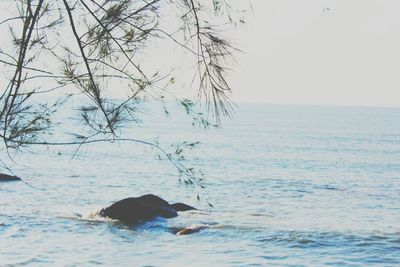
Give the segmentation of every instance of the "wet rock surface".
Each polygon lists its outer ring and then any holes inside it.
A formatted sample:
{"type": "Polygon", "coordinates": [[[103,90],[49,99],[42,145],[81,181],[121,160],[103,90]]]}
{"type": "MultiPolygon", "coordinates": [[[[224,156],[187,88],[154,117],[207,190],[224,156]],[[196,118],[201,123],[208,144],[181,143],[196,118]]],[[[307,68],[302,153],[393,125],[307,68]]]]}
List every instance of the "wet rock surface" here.
{"type": "Polygon", "coordinates": [[[0,173],[0,182],[16,181],[18,181],[22,179],[16,176],[0,173]]]}
{"type": "Polygon", "coordinates": [[[185,204],[181,203],[170,204],[163,199],[157,196],[151,194],[147,194],[139,197],[126,198],[119,201],[103,209],[99,212],[100,216],[106,217],[118,220],[125,224],[134,225],[144,223],[158,217],[165,218],[172,218],[178,216],[178,211],[196,210],[195,208],[185,204]]]}

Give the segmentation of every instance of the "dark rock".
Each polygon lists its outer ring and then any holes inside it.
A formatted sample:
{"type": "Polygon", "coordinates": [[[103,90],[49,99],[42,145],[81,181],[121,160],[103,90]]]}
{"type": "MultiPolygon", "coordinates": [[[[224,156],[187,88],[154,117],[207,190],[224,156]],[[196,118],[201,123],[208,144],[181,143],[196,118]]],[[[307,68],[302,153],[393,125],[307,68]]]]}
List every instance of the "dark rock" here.
{"type": "Polygon", "coordinates": [[[207,226],[203,226],[201,225],[199,226],[187,227],[180,230],[175,233],[177,235],[187,235],[200,232],[202,230],[207,228],[207,226]]]}
{"type": "Polygon", "coordinates": [[[0,174],[0,182],[11,181],[18,181],[22,179],[16,176],[9,175],[1,173],[0,174]]]}
{"type": "Polygon", "coordinates": [[[182,203],[177,203],[169,205],[177,211],[181,211],[196,210],[195,208],[186,204],[182,203]]]}
{"type": "Polygon", "coordinates": [[[178,203],[170,205],[168,202],[152,194],[148,194],[140,197],[134,198],[127,198],[119,201],[106,208],[102,209],[99,214],[104,217],[107,217],[112,219],[116,219],[122,222],[130,225],[143,223],[151,220],[157,217],[170,218],[178,216],[177,212],[180,211],[194,210],[196,209],[188,205],[182,203],[178,203]]]}
{"type": "Polygon", "coordinates": [[[170,232],[177,235],[189,235],[195,233],[197,233],[204,229],[210,228],[212,226],[208,224],[196,224],[186,227],[173,227],[169,228],[170,232]]]}

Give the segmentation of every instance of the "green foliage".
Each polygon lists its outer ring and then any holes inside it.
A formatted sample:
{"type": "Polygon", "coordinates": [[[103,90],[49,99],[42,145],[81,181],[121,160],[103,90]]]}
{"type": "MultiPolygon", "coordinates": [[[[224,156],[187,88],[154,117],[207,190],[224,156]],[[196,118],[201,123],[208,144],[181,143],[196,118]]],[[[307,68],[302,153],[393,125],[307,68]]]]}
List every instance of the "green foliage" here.
{"type": "MultiPolygon", "coordinates": [[[[4,141],[1,150],[16,149],[31,145],[78,145],[109,140],[128,140],[148,144],[163,151],[169,160],[173,161],[180,173],[190,177],[185,183],[195,183],[193,170],[175,162],[183,159],[183,148],[177,148],[174,155],[166,152],[156,143],[151,143],[122,136],[128,123],[139,123],[137,113],[141,102],[150,97],[165,107],[164,94],[166,89],[161,84],[166,78],[170,87],[175,86],[175,78],[158,72],[150,74],[140,66],[138,55],[145,51],[147,44],[157,39],[170,39],[172,43],[188,52],[197,68],[193,75],[199,90],[199,100],[207,102],[207,108],[216,117],[216,123],[210,123],[202,112],[195,111],[195,102],[188,99],[178,100],[187,114],[193,117],[193,124],[206,128],[219,124],[220,114],[229,115],[232,110],[228,97],[231,88],[227,81],[226,72],[232,63],[232,55],[235,50],[229,42],[221,37],[218,30],[209,20],[222,14],[226,15],[226,22],[232,21],[227,11],[231,8],[224,0],[173,0],[169,1],[153,0],[72,0],[15,0],[15,9],[10,11],[10,17],[0,23],[0,31],[8,31],[9,37],[3,36],[3,42],[9,40],[8,44],[3,44],[0,53],[0,62],[4,68],[0,98],[0,138],[4,141]],[[65,96],[73,101],[77,99],[82,103],[77,118],[82,125],[83,132],[68,131],[74,139],[52,142],[47,139],[53,126],[52,117],[62,104],[65,96]],[[163,18],[162,14],[171,4],[178,27],[168,32],[162,28],[163,18]],[[86,97],[86,101],[81,101],[82,95],[86,97]]],[[[184,147],[194,147],[196,143],[186,143],[184,147]]],[[[166,108],[165,113],[170,114],[166,108]]]]}

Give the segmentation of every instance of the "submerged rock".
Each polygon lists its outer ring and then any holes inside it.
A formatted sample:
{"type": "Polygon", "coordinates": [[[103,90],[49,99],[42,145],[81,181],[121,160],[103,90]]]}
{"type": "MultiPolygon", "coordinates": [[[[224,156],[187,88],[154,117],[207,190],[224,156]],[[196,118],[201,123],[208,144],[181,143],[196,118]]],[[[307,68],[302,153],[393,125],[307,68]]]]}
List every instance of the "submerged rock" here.
{"type": "Polygon", "coordinates": [[[168,218],[172,218],[178,216],[178,211],[196,210],[195,208],[185,204],[181,203],[170,204],[166,201],[159,197],[151,194],[147,194],[136,198],[127,198],[119,201],[106,208],[102,209],[99,213],[100,216],[107,217],[112,219],[116,219],[126,224],[133,225],[144,223],[153,219],[157,217],[168,218]]]}
{"type": "Polygon", "coordinates": [[[209,225],[193,225],[183,228],[177,228],[175,232],[176,235],[187,235],[191,234],[196,233],[204,229],[209,228],[209,225]]]}
{"type": "Polygon", "coordinates": [[[0,174],[0,182],[9,181],[18,181],[22,179],[16,176],[9,175],[1,173],[0,174]]]}

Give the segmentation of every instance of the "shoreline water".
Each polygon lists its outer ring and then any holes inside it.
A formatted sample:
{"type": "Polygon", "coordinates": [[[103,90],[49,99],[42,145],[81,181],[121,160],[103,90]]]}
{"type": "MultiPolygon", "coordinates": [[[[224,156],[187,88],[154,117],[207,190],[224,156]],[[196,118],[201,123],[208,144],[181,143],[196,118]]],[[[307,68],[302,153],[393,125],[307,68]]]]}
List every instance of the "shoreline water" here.
{"type": "Polygon", "coordinates": [[[214,209],[196,201],[196,189],[179,185],[176,170],[167,161],[157,160],[157,155],[150,148],[129,144],[105,144],[85,147],[75,159],[71,160],[72,148],[40,148],[32,154],[19,154],[16,158],[20,164],[15,172],[35,188],[19,183],[1,184],[0,197],[0,265],[109,265],[130,266],[134,263],[139,266],[288,266],[292,265],[315,266],[398,266],[400,262],[398,252],[400,248],[400,208],[400,138],[399,111],[380,109],[305,108],[249,105],[241,107],[234,120],[224,122],[222,128],[205,131],[192,127],[178,117],[165,121],[162,116],[150,118],[145,127],[131,129],[133,135],[147,138],[159,136],[164,144],[187,140],[199,140],[200,145],[188,153],[188,161],[206,174],[205,188],[202,194],[213,204],[214,209]],[[137,229],[117,226],[113,223],[85,220],[86,216],[122,198],[147,194],[153,193],[174,202],[182,201],[208,212],[185,215],[169,220],[161,220],[137,229]],[[171,235],[165,228],[209,223],[214,226],[192,235],[184,236],[171,235]],[[83,218],[74,217],[76,213],[82,214],[83,218]]]}

